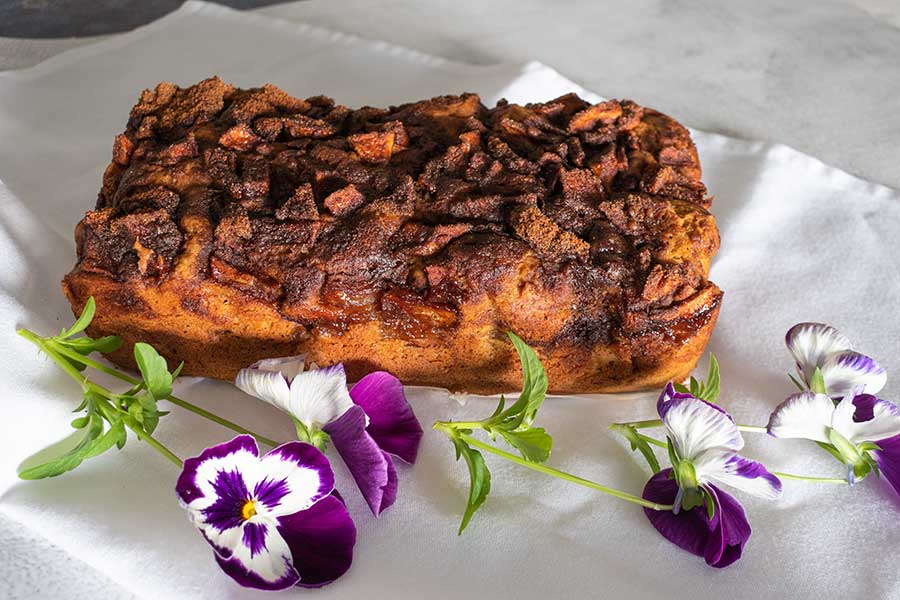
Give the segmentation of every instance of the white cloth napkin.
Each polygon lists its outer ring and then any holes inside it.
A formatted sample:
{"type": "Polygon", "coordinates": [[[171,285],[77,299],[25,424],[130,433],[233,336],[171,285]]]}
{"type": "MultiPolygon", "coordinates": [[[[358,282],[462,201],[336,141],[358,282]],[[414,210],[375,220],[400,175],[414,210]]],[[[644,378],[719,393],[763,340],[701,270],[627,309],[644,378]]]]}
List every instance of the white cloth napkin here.
{"type": "MultiPolygon", "coordinates": [[[[27,71],[0,73],[0,396],[5,414],[0,419],[0,516],[14,531],[0,563],[0,589],[23,591],[22,578],[67,577],[75,584],[59,593],[73,598],[84,591],[76,582],[98,575],[116,584],[91,597],[200,598],[251,597],[216,568],[210,548],[188,522],[173,492],[176,470],[147,446],[131,438],[124,451],[108,453],[57,479],[19,482],[15,470],[22,459],[69,433],[70,410],[79,402],[77,387],[12,330],[21,325],[49,334],[72,320],[57,283],[74,262],[73,227],[94,201],[111,146],[140,90],[165,80],[187,85],[214,74],[243,87],[271,81],[297,97],[325,93],[348,105],[382,105],[451,92],[476,91],[487,105],[502,97],[518,102],[544,100],[571,91],[597,98],[545,66],[535,63],[481,67],[455,63],[377,42],[190,1],[180,11],[135,32],[59,55],[27,71]],[[47,556],[72,556],[62,564],[43,564],[37,550],[49,542],[58,549],[47,556]]],[[[455,463],[449,442],[427,428],[436,419],[479,418],[494,404],[474,397],[464,404],[440,390],[409,389],[408,395],[426,431],[417,465],[401,468],[398,503],[376,521],[339,465],[341,489],[359,529],[354,566],[344,579],[314,594],[321,598],[605,597],[618,598],[899,597],[900,501],[883,481],[867,480],[855,488],[786,482],[783,500],[763,503],[739,493],[754,530],[742,560],[721,572],[665,541],[635,506],[488,458],[493,474],[493,493],[461,539],[455,535],[468,487],[464,465],[455,463]]],[[[787,327],[800,320],[821,320],[836,325],[891,372],[900,374],[900,281],[895,248],[900,231],[900,197],[894,190],[862,181],[784,146],[755,143],[694,131],[723,242],[710,276],[727,294],[710,348],[722,362],[723,403],[741,423],[764,424],[770,410],[792,390],[784,374],[792,364],[782,342],[787,327]]],[[[551,465],[638,493],[649,473],[605,427],[611,422],[655,417],[653,394],[552,398],[538,419],[556,438],[551,465]]],[[[275,437],[289,439],[291,426],[273,409],[220,382],[192,379],[179,382],[178,394],[275,437]]],[[[773,440],[748,433],[747,452],[777,470],[838,477],[843,470],[810,443],[773,440]]],[[[160,423],[159,438],[184,457],[229,437],[229,432],[176,408],[160,423]]],[[[900,385],[891,379],[882,396],[897,401],[900,385]]]]}

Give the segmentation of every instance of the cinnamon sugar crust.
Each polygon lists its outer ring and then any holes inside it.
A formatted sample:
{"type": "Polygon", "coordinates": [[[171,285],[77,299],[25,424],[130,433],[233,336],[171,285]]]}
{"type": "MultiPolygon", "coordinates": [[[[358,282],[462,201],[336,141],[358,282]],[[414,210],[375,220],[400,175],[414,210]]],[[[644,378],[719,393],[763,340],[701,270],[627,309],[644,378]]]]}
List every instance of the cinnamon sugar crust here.
{"type": "Polygon", "coordinates": [[[185,373],[232,380],[237,370],[261,358],[306,352],[320,366],[344,361],[351,381],[376,368],[391,371],[407,384],[434,385],[457,391],[491,393],[515,389],[521,382],[517,360],[504,332],[513,331],[534,347],[545,364],[553,393],[633,390],[685,377],[697,362],[714,325],[723,293],[706,277],[719,240],[695,148],[686,129],[667,116],[624,99],[592,105],[573,94],[538,104],[484,106],[477,95],[444,96],[394,107],[348,109],[323,96],[299,100],[270,85],[242,91],[214,77],[184,89],[166,82],[143,92],[124,133],[116,137],[97,203],[76,228],[78,262],[62,283],[76,313],[92,294],[98,306],[91,335],[120,334],[127,343],[109,358],[132,368],[131,344],[147,340],[173,361],[185,361],[185,373]]]}

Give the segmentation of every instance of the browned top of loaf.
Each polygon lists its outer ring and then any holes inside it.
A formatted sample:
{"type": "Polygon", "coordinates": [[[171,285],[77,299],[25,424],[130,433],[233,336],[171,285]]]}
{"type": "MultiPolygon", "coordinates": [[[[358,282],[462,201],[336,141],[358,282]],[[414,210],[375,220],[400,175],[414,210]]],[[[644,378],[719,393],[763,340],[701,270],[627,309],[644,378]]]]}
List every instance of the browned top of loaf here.
{"type": "Polygon", "coordinates": [[[312,327],[340,329],[356,321],[379,319],[396,334],[416,338],[452,330],[465,303],[507,303],[504,324],[536,342],[597,342],[647,329],[657,318],[707,286],[705,275],[718,240],[695,149],[686,130],[672,119],[627,100],[590,104],[573,94],[538,104],[484,106],[477,95],[444,96],[385,109],[368,107],[353,110],[324,97],[295,99],[272,85],[242,91],[214,77],[184,89],[166,82],[142,93],[123,134],[117,137],[95,211],[89,212],[77,232],[81,270],[150,286],[173,275],[223,284],[278,307],[284,316],[312,327]],[[551,303],[521,301],[542,295],[551,303]]]}

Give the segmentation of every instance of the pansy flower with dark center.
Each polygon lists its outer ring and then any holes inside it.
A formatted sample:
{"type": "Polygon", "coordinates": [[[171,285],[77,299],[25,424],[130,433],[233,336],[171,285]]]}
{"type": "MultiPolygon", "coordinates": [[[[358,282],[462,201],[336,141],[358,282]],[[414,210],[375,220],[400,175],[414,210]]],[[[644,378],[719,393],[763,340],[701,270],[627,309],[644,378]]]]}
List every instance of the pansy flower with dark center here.
{"type": "Polygon", "coordinates": [[[256,443],[251,436],[241,435],[228,442],[204,450],[199,456],[185,460],[183,470],[177,482],[176,491],[190,518],[213,548],[216,560],[224,571],[242,586],[266,590],[281,590],[292,586],[317,587],[327,584],[344,574],[351,565],[357,531],[342,501],[334,494],[334,476],[327,458],[312,445],[299,442],[286,443],[260,457],[256,443]]]}

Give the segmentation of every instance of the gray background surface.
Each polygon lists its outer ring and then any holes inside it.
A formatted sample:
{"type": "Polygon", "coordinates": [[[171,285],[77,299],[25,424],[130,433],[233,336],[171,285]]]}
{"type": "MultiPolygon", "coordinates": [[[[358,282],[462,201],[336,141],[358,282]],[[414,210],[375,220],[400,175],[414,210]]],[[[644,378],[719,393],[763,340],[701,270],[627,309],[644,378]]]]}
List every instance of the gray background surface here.
{"type": "MultiPolygon", "coordinates": [[[[221,3],[239,8],[262,7],[258,12],[392,42],[461,61],[480,63],[542,61],[588,88],[610,97],[629,97],[667,112],[690,126],[740,137],[783,142],[862,177],[900,189],[900,2],[893,0],[777,0],[733,1],[639,0],[628,2],[605,0],[541,2],[537,0],[459,0],[452,2],[401,0],[316,0],[287,4],[263,0],[229,0],[221,3]],[[812,4],[828,7],[810,18],[804,8],[812,4]]],[[[0,70],[28,67],[62,51],[153,20],[181,5],[179,1],[102,0],[94,2],[70,0],[0,0],[0,70]]],[[[0,561],[21,565],[17,581],[0,581],[0,597],[123,597],[123,591],[88,568],[79,580],[66,579],[74,559],[50,545],[23,548],[24,540],[13,522],[0,518],[0,561]]]]}
{"type": "MultiPolygon", "coordinates": [[[[266,0],[218,0],[236,8],[259,7],[261,13],[389,41],[457,60],[479,63],[542,61],[574,80],[606,96],[629,97],[669,113],[690,126],[741,137],[783,142],[867,179],[900,189],[900,0],[629,0],[490,0],[314,0],[284,4],[266,0]],[[813,4],[819,7],[814,16],[805,9],[813,4]]],[[[179,0],[0,0],[0,37],[0,49],[0,69],[25,68],[65,49],[93,41],[96,37],[60,38],[122,31],[167,13],[180,5],[179,0]],[[55,39],[20,39],[36,35],[55,39]]]]}

